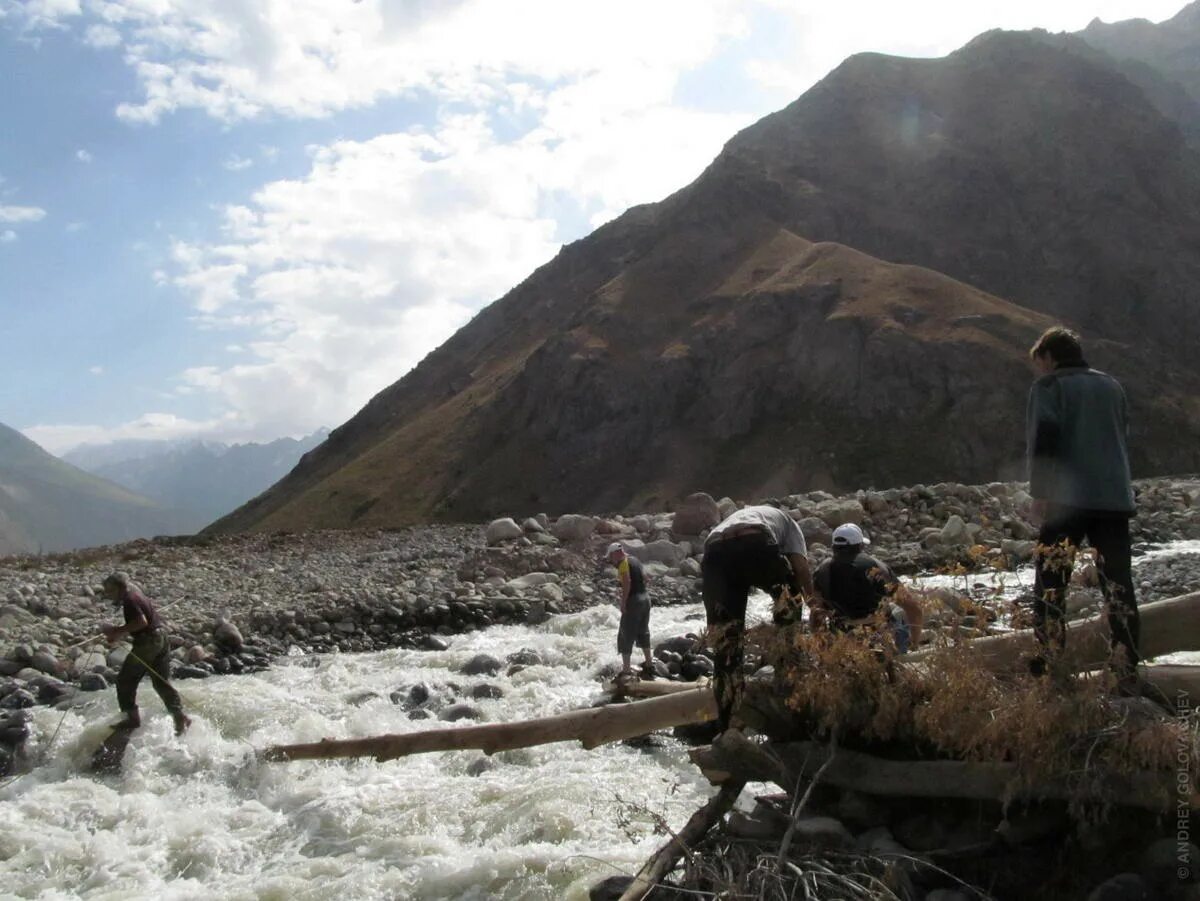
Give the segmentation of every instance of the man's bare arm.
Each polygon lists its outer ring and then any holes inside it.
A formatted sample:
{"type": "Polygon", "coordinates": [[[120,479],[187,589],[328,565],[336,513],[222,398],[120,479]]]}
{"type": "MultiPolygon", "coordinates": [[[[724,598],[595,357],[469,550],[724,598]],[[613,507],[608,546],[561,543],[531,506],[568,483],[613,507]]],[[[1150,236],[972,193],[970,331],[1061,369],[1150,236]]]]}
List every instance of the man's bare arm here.
{"type": "Polygon", "coordinates": [[[807,556],[803,554],[790,553],[785,556],[791,565],[793,574],[793,588],[799,591],[803,600],[809,599],[814,593],[814,586],[811,568],[807,556]]]}
{"type": "Polygon", "coordinates": [[[141,631],[147,627],[148,623],[143,615],[139,614],[123,626],[111,625],[102,626],[102,633],[110,643],[114,643],[125,635],[131,635],[141,631]]]}

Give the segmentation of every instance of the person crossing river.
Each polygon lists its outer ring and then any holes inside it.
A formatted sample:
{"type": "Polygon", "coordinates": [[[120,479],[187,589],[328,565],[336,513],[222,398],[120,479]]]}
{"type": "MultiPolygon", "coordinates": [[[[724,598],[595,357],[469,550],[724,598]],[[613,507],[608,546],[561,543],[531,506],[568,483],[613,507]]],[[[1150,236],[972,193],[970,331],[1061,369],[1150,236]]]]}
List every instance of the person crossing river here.
{"type": "Polygon", "coordinates": [[[127,635],[132,638],[132,646],[118,673],[117,688],[118,705],[124,717],[117,725],[124,728],[138,728],[141,723],[136,698],[139,682],[148,673],[154,688],[173,717],[176,734],[182,734],[191,725],[191,719],[183,712],[181,696],[169,681],[171,660],[169,637],[154,603],[124,573],[114,572],[103,580],[103,596],[122,608],[125,625],[104,624],[100,630],[111,645],[127,635]]]}
{"type": "Polygon", "coordinates": [[[618,651],[622,659],[622,675],[632,673],[631,664],[632,651],[635,644],[643,651],[644,660],[641,671],[643,677],[653,679],[654,673],[650,641],[649,624],[651,604],[646,587],[645,573],[641,561],[629,555],[620,543],[613,543],[606,550],[606,560],[616,567],[621,588],[620,606],[621,616],[618,633],[618,651]]]}

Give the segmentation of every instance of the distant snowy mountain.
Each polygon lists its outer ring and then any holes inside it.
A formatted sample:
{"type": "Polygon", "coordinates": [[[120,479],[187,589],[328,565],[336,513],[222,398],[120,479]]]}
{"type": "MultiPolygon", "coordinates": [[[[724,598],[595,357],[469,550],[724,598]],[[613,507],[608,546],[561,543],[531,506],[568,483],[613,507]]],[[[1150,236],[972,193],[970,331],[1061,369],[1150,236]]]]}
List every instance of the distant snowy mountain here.
{"type": "Polygon", "coordinates": [[[305,453],[319,445],[329,432],[322,429],[301,439],[283,438],[267,443],[228,444],[193,440],[165,441],[128,440],[102,445],[84,445],[64,455],[63,459],[79,468],[114,482],[179,512],[189,524],[189,530],[197,530],[256,496],[288,473],[305,453]]]}

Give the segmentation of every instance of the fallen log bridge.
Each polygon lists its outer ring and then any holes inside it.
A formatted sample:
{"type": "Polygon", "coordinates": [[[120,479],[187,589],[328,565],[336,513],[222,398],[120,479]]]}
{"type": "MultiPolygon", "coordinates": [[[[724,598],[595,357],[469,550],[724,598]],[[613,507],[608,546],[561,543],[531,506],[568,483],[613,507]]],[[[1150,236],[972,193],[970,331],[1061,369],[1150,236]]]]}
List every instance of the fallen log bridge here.
{"type": "MultiPolygon", "coordinates": [[[[1200,649],[1200,591],[1139,605],[1140,634],[1139,653],[1145,659],[1173,653],[1200,649]]],[[[1067,623],[1067,640],[1062,655],[1067,665],[1075,672],[1098,669],[1105,665],[1111,655],[1107,618],[1101,614],[1067,623]]],[[[969,641],[969,646],[986,668],[996,671],[1019,667],[1026,658],[1039,650],[1032,628],[1000,635],[983,637],[969,641]]],[[[942,650],[937,648],[924,648],[905,657],[905,662],[918,662],[931,659],[942,650]]]]}
{"type": "Polygon", "coordinates": [[[954,760],[893,760],[810,741],[755,743],[734,729],[718,735],[711,746],[692,749],[690,756],[712,783],[720,785],[729,780],[741,785],[748,781],[774,782],[790,792],[820,772],[822,783],[880,797],[941,798],[995,801],[1062,799],[1089,795],[1116,804],[1155,811],[1174,810],[1176,800],[1189,800],[1193,807],[1200,806],[1200,796],[1193,792],[1181,795],[1173,774],[1157,772],[1096,773],[1084,784],[1059,781],[1037,785],[1022,784],[1017,764],[1002,762],[973,762],[954,760]]]}
{"type": "MultiPolygon", "coordinates": [[[[585,749],[678,726],[708,722],[717,718],[715,701],[707,683],[633,682],[620,680],[612,689],[618,695],[650,698],[627,704],[593,708],[525,721],[479,725],[348,739],[330,739],[304,744],[274,745],[259,752],[260,759],[271,761],[372,757],[381,762],[409,755],[450,750],[477,749],[486,753],[578,739],[585,749]]],[[[1200,592],[1143,605],[1141,609],[1141,646],[1146,658],[1200,647],[1200,592]]],[[[1104,664],[1108,653],[1107,627],[1100,617],[1069,623],[1066,654],[1072,668],[1083,672],[1104,664]]],[[[771,726],[785,725],[792,715],[770,684],[759,684],[749,681],[742,708],[747,723],[768,734],[778,731],[771,726]]],[[[973,640],[968,646],[989,669],[1002,670],[1014,665],[1035,647],[1031,630],[973,640]]],[[[1170,701],[1186,691],[1194,699],[1200,699],[1200,667],[1176,666],[1142,667],[1143,676],[1170,701]]],[[[935,665],[940,649],[920,651],[903,657],[904,664],[935,665]]]]}
{"type": "Polygon", "coordinates": [[[488,754],[556,742],[577,740],[588,750],[603,744],[643,735],[658,730],[680,725],[705,722],[717,718],[717,707],[711,690],[694,688],[647,700],[575,711],[531,720],[393,734],[353,739],[326,739],[314,743],[271,746],[259,752],[259,758],[266,761],[371,757],[381,762],[415,754],[451,750],[478,749],[488,754]]]}

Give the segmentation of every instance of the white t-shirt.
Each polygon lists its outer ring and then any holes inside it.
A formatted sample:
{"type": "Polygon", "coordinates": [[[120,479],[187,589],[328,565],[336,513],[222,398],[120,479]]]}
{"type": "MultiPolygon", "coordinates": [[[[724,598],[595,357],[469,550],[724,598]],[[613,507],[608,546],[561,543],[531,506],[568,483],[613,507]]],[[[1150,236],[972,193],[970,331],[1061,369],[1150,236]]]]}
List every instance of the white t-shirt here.
{"type": "Polygon", "coordinates": [[[735,512],[712,529],[705,541],[706,546],[721,538],[726,531],[738,526],[753,526],[765,530],[783,554],[807,554],[807,549],[805,539],[796,522],[786,512],[771,506],[762,506],[749,506],[735,512]]]}

